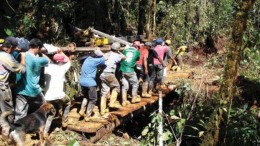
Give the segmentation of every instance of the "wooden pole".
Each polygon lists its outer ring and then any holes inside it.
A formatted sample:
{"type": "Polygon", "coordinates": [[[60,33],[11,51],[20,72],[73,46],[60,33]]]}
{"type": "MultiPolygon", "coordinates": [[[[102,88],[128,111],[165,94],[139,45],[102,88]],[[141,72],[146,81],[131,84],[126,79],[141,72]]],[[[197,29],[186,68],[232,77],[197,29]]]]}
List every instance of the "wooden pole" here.
{"type": "Polygon", "coordinates": [[[159,146],[163,146],[163,119],[162,121],[163,117],[163,112],[162,108],[163,110],[162,95],[162,91],[159,91],[159,119],[160,119],[158,128],[159,138],[159,146]]]}

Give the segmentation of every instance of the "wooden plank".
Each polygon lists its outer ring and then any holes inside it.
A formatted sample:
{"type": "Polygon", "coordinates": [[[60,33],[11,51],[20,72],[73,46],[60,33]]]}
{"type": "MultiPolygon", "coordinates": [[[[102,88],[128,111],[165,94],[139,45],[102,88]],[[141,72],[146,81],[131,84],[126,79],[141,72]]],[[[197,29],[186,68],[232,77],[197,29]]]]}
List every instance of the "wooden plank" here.
{"type": "MultiPolygon", "coordinates": [[[[68,125],[68,129],[87,133],[94,133],[96,134],[88,139],[92,142],[95,142],[101,138],[106,134],[111,132],[115,129],[114,128],[124,123],[130,119],[128,118],[132,118],[137,115],[144,111],[153,109],[154,108],[152,107],[157,105],[158,98],[159,100],[158,94],[153,94],[153,96],[149,98],[143,98],[142,97],[141,102],[133,104],[128,105],[119,109],[115,111],[110,112],[108,119],[106,119],[102,122],[97,119],[95,120],[97,121],[84,121],[73,122],[75,123],[79,123],[74,126],[72,123],[72,125],[68,125]]],[[[172,72],[170,71],[168,75],[171,79],[187,78],[191,76],[191,72],[172,72]]],[[[77,114],[77,110],[74,110],[71,115],[72,117],[79,118],[73,114],[77,114]]],[[[166,90],[162,92],[166,94],[169,92],[169,89],[164,89],[166,90]]],[[[167,96],[163,95],[163,99],[167,96]]]]}
{"type": "Polygon", "coordinates": [[[79,132],[94,133],[98,130],[102,128],[104,125],[103,123],[95,122],[94,122],[79,121],[74,125],[69,125],[66,127],[70,130],[78,131],[79,132]]]}
{"type": "Polygon", "coordinates": [[[153,96],[149,98],[142,98],[141,102],[133,104],[128,105],[119,109],[119,110],[111,112],[109,113],[122,117],[124,117],[130,114],[139,109],[142,109],[142,107],[144,111],[146,108],[146,106],[149,106],[154,103],[158,100],[158,96],[153,96]]]}
{"type": "Polygon", "coordinates": [[[73,108],[70,113],[70,118],[74,118],[77,120],[72,122],[74,123],[69,123],[67,127],[70,130],[87,133],[94,133],[96,134],[88,139],[92,142],[95,142],[100,139],[104,135],[114,130],[114,128],[125,122],[130,118],[146,110],[146,108],[150,108],[154,105],[155,105],[158,100],[158,96],[154,95],[152,97],[148,98],[142,98],[141,102],[133,104],[128,105],[116,111],[110,112],[109,117],[106,118],[108,119],[100,118],[93,118],[92,117],[90,121],[81,120],[83,121],[78,121],[79,119],[77,115],[77,109],[73,108]]]}
{"type": "Polygon", "coordinates": [[[77,111],[77,108],[74,108],[69,112],[68,117],[78,119],[80,118],[80,116],[77,111]]]}
{"type": "Polygon", "coordinates": [[[169,72],[169,74],[167,76],[173,80],[176,79],[185,78],[189,78],[191,76],[191,72],[169,72]]]}
{"type": "Polygon", "coordinates": [[[153,96],[149,98],[143,98],[142,101],[146,102],[150,104],[151,104],[157,101],[158,100],[158,96],[153,96]]]}

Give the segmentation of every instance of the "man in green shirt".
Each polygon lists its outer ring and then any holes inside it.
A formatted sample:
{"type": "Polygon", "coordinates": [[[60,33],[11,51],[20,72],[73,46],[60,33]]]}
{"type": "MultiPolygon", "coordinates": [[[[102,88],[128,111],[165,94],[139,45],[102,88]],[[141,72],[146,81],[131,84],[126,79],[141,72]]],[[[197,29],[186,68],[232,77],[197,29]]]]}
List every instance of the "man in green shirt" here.
{"type": "Polygon", "coordinates": [[[136,64],[136,61],[139,60],[140,54],[140,53],[137,49],[133,47],[129,47],[124,50],[123,53],[126,57],[126,59],[122,61],[120,66],[120,70],[122,73],[122,97],[123,101],[122,105],[125,106],[130,103],[127,99],[127,92],[130,84],[132,87],[132,103],[136,103],[141,101],[141,98],[137,95],[138,85],[138,79],[134,69],[136,64]]]}

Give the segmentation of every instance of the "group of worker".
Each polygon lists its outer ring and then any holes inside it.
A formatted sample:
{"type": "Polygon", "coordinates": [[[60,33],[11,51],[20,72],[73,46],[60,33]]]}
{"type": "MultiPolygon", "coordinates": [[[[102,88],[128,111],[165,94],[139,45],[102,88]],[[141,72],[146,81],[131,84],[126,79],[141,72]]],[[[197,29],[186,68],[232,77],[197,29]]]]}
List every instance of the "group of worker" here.
{"type": "MultiPolygon", "coordinates": [[[[93,110],[96,105],[98,99],[97,86],[97,77],[101,80],[100,114],[104,115],[109,112],[109,108],[117,109],[132,103],[137,103],[141,101],[141,98],[148,98],[163,84],[166,74],[167,58],[173,60],[175,65],[180,65],[175,60],[178,55],[172,58],[172,53],[169,47],[171,42],[168,40],[164,41],[161,37],[152,42],[146,42],[144,43],[139,40],[135,40],[131,46],[126,46],[121,54],[121,44],[115,41],[111,46],[111,50],[105,54],[98,49],[83,57],[84,60],[81,67],[80,78],[79,83],[82,89],[83,97],[79,114],[87,119],[93,115],[93,110]],[[139,85],[142,85],[141,97],[138,94],[139,85]],[[103,70],[100,76],[96,76],[99,69],[103,70]],[[131,94],[128,96],[129,89],[131,89],[131,94]],[[121,96],[121,100],[117,99],[121,96]],[[109,103],[106,102],[109,98],[109,103]]],[[[29,112],[33,112],[45,102],[50,102],[60,106],[59,113],[63,119],[66,119],[70,109],[71,103],[71,99],[65,94],[64,89],[65,76],[71,65],[72,60],[59,48],[48,44],[44,44],[38,39],[34,38],[29,41],[23,38],[7,37],[1,46],[0,57],[0,108],[1,112],[10,111],[14,111],[14,117],[9,116],[9,120],[14,122],[26,116],[29,112]],[[44,69],[44,90],[41,89],[40,83],[42,69],[44,69]],[[43,47],[47,49],[47,52],[42,51],[43,47]],[[48,50],[52,50],[56,50],[51,54],[48,50]]]]}
{"type": "Polygon", "coordinates": [[[15,122],[20,119],[37,110],[43,103],[48,102],[54,102],[58,101],[59,105],[66,105],[65,111],[61,110],[64,116],[68,113],[70,106],[70,102],[65,93],[63,89],[64,88],[65,76],[71,65],[71,61],[68,56],[64,54],[60,48],[52,46],[47,44],[43,44],[39,39],[35,38],[29,41],[24,38],[7,37],[1,46],[0,57],[0,107],[1,113],[8,112],[12,112],[15,114],[8,117],[9,122],[15,122]],[[47,54],[48,52],[43,53],[41,50],[43,47],[47,48],[51,48],[51,47],[56,49],[54,54],[47,54]],[[44,79],[44,92],[40,85],[40,79],[44,79]],[[44,76],[41,75],[44,68],[44,76]]]}
{"type": "MultiPolygon", "coordinates": [[[[153,42],[142,42],[139,40],[134,41],[131,47],[125,47],[121,54],[120,50],[121,46],[120,43],[116,42],[111,45],[111,51],[104,54],[98,50],[94,51],[94,54],[87,57],[83,63],[81,71],[80,83],[84,96],[79,114],[84,115],[87,119],[92,116],[94,107],[95,107],[97,100],[97,80],[96,76],[99,65],[102,69],[102,74],[99,76],[101,83],[100,114],[104,115],[109,112],[109,108],[118,109],[132,103],[137,103],[141,101],[141,98],[147,98],[151,97],[153,92],[154,92],[164,85],[166,74],[166,68],[168,59],[172,59],[174,63],[174,67],[180,68],[182,62],[181,54],[186,50],[178,49],[176,56],[173,57],[170,47],[171,43],[169,39],[165,41],[160,37],[153,42]],[[141,94],[138,94],[138,89],[141,84],[141,94]],[[106,102],[109,98],[109,103],[106,102]],[[121,99],[117,100],[119,96],[121,99]]],[[[186,47],[179,47],[182,48],[186,47]]]]}

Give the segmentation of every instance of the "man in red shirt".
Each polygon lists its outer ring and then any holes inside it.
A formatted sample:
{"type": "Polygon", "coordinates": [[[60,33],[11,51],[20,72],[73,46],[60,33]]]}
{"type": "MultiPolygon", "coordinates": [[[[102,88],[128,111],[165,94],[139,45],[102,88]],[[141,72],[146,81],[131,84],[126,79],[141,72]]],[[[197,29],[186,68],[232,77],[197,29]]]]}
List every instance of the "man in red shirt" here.
{"type": "Polygon", "coordinates": [[[142,88],[142,97],[151,97],[151,95],[147,93],[149,77],[148,74],[148,68],[147,61],[149,53],[148,47],[146,46],[141,46],[140,44],[140,40],[138,45],[138,43],[134,43],[134,44],[136,48],[139,48],[140,56],[139,60],[136,63],[136,67],[139,79],[139,81],[143,81],[142,88]]]}

